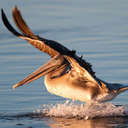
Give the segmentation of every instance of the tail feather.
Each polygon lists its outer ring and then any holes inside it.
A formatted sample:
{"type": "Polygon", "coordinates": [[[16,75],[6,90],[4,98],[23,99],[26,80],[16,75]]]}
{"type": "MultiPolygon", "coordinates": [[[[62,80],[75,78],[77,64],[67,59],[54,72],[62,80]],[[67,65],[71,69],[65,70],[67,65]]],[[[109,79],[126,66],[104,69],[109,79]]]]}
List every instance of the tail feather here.
{"type": "Polygon", "coordinates": [[[127,90],[128,90],[128,86],[125,86],[121,88],[120,87],[119,92],[123,92],[127,90]]]}

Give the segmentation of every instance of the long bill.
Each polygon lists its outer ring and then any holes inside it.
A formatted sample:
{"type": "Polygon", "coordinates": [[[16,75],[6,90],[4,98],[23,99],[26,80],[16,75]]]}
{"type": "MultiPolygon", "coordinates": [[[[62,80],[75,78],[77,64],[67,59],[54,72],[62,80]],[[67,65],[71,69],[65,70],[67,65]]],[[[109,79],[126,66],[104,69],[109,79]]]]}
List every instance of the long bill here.
{"type": "Polygon", "coordinates": [[[48,62],[40,67],[35,71],[19,82],[13,86],[14,89],[18,87],[29,83],[45,75],[46,75],[51,72],[55,70],[64,64],[63,61],[64,63],[64,57],[60,55],[58,56],[56,56],[48,61],[48,62]]]}

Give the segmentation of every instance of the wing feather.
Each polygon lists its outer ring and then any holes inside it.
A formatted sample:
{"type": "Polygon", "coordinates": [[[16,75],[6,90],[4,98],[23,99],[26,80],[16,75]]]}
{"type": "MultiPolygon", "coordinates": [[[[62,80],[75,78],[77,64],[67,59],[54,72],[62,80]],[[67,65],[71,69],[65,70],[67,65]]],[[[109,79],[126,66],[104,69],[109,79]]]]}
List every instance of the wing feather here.
{"type": "Polygon", "coordinates": [[[22,17],[22,16],[17,6],[15,6],[12,10],[12,16],[14,21],[16,25],[19,29],[21,32],[22,33],[25,35],[30,37],[34,39],[38,39],[36,35],[35,36],[29,27],[28,27],[26,23],[22,17]]]}
{"type": "Polygon", "coordinates": [[[68,61],[70,64],[72,68],[72,70],[75,70],[75,72],[79,72],[78,78],[79,77],[81,77],[87,80],[88,81],[95,83],[95,85],[99,86],[100,87],[101,87],[99,83],[99,81],[97,81],[97,79],[92,76],[89,72],[82,67],[80,65],[74,58],[68,56],[64,56],[68,61]]]}

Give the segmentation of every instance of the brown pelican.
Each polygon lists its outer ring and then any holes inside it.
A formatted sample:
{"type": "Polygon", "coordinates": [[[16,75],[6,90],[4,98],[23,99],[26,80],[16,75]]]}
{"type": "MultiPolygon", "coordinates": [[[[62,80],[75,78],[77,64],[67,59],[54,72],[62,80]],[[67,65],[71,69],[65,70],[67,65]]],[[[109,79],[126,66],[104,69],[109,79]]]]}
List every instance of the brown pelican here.
{"type": "Polygon", "coordinates": [[[16,6],[12,9],[12,13],[13,19],[16,25],[20,31],[21,33],[17,32],[11,25],[8,20],[3,10],[4,9],[1,9],[2,19],[4,24],[10,32],[11,32],[18,37],[22,39],[26,40],[35,47],[51,56],[51,59],[45,64],[29,75],[24,79],[13,86],[13,88],[15,88],[24,85],[33,81],[43,76],[45,76],[45,85],[47,89],[50,93],[75,100],[79,100],[85,102],[93,101],[102,102],[106,101],[111,100],[115,97],[122,92],[123,92],[128,89],[128,84],[127,86],[115,83],[108,83],[103,81],[96,77],[95,72],[93,72],[91,64],[86,61],[81,57],[78,56],[75,51],[71,50],[67,48],[55,41],[46,39],[32,33],[32,32],[22,17],[22,16],[18,8],[16,6]]]}

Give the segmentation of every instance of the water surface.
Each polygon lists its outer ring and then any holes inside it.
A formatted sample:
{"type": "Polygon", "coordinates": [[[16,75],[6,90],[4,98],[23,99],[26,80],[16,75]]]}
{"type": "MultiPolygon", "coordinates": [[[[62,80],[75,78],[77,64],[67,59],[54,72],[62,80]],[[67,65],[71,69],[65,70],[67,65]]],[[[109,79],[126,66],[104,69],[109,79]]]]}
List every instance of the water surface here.
{"type": "MultiPolygon", "coordinates": [[[[11,14],[11,10],[14,5],[18,6],[22,12],[24,17],[29,25],[32,29],[34,33],[38,34],[43,37],[57,41],[69,48],[77,51],[78,55],[83,55],[86,60],[93,64],[93,68],[96,73],[98,77],[109,82],[128,83],[128,15],[128,11],[127,4],[128,6],[128,1],[114,0],[99,0],[91,1],[87,0],[85,1],[81,0],[77,1],[70,0],[35,0],[28,1],[24,0],[20,1],[9,0],[5,0],[0,2],[0,7],[4,9],[12,24],[11,14]]],[[[33,127],[31,128],[42,127],[80,127],[78,126],[103,127],[107,126],[109,127],[128,126],[128,122],[127,118],[111,118],[87,120],[66,119],[60,118],[48,118],[50,117],[41,118],[31,117],[31,115],[20,118],[16,117],[14,118],[12,115],[32,113],[34,111],[40,110],[43,105],[58,104],[64,104],[65,99],[54,95],[52,95],[47,92],[43,82],[43,78],[41,78],[28,85],[23,86],[15,90],[16,91],[12,90],[12,85],[16,83],[30,73],[43,64],[47,61],[49,57],[45,54],[32,47],[28,43],[23,40],[17,38],[10,33],[4,26],[0,19],[0,85],[0,125],[2,128],[33,127]]],[[[128,92],[125,92],[112,101],[113,104],[127,105],[128,92]]]]}

